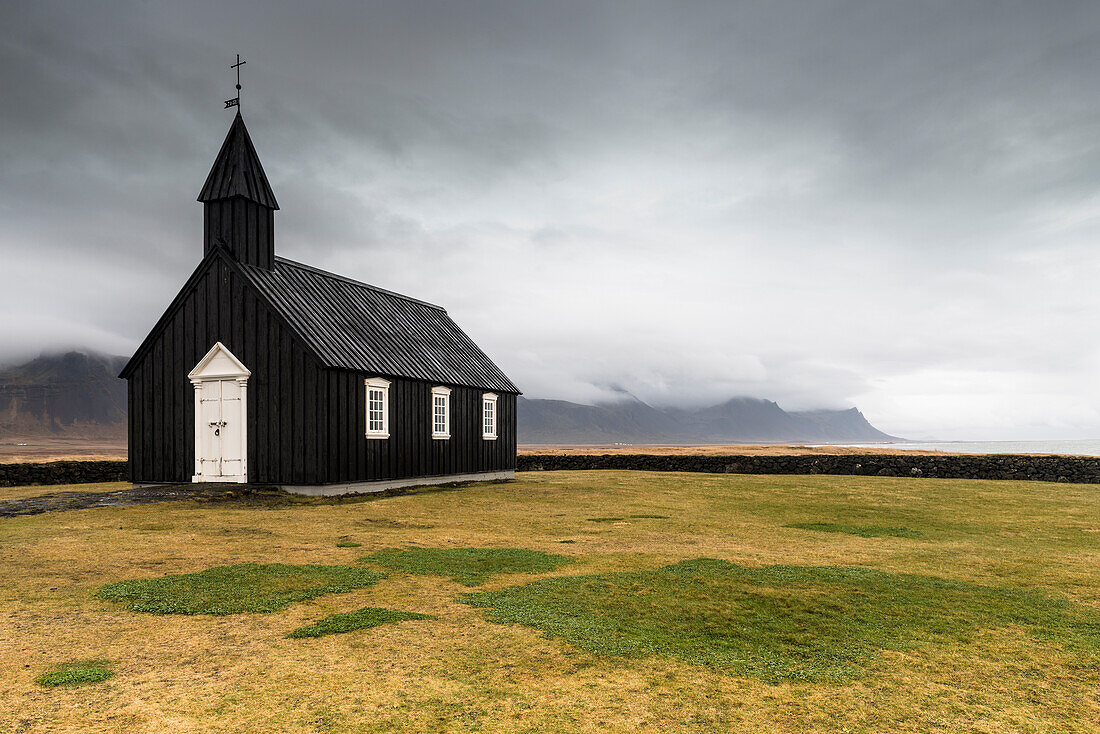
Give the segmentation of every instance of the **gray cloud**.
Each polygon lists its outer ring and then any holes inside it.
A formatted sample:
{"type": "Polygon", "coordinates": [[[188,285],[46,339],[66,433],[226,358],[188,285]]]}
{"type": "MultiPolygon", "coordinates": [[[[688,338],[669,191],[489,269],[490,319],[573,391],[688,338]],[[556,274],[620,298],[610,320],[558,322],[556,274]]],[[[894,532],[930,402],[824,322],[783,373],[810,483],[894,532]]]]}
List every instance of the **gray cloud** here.
{"type": "Polygon", "coordinates": [[[201,256],[201,214],[194,199],[230,120],[219,104],[234,93],[227,64],[238,50],[245,58],[243,111],[280,203],[276,245],[281,254],[442,304],[530,395],[596,401],[618,385],[654,402],[708,402],[739,394],[770,397],[791,408],[858,405],[888,433],[950,437],[1079,437],[1100,435],[1100,355],[1086,327],[1097,313],[1100,140],[1100,8],[1088,3],[550,3],[363,2],[359,3],[9,3],[0,8],[0,319],[0,357],[11,359],[73,343],[123,353],[139,341],[201,256]]]}

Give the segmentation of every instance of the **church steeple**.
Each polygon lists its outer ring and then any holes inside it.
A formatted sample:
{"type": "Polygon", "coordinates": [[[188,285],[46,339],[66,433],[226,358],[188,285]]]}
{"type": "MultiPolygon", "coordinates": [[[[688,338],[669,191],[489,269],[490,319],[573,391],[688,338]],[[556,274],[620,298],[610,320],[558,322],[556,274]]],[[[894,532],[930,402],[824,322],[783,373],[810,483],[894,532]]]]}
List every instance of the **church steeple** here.
{"type": "Polygon", "coordinates": [[[204,205],[204,256],[214,248],[222,245],[241,262],[269,269],[274,266],[274,221],[273,212],[279,208],[242,118],[238,111],[198,198],[204,205]]]}

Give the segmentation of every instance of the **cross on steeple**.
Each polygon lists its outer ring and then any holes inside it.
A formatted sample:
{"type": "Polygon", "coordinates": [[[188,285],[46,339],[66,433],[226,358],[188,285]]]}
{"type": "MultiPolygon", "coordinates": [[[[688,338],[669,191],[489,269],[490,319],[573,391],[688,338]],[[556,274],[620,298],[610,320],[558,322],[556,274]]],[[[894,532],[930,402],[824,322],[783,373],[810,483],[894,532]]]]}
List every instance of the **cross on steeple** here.
{"type": "Polygon", "coordinates": [[[239,54],[236,54],[237,63],[233,64],[229,68],[236,70],[236,85],[237,95],[235,98],[225,101],[225,108],[229,108],[235,106],[240,107],[240,92],[241,88],[240,79],[240,72],[239,67],[245,64],[247,62],[241,60],[239,54]]]}

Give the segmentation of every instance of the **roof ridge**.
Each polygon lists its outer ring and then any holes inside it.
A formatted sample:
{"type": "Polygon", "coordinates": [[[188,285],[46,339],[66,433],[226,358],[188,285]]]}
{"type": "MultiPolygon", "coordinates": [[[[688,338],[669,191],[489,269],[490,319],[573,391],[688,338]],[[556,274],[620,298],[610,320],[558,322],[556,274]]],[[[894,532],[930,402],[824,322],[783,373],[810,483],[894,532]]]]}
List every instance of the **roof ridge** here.
{"type": "Polygon", "coordinates": [[[344,282],[380,293],[399,298],[438,310],[446,314],[446,309],[439,305],[369,284],[344,276],[280,256],[276,255],[275,259],[276,263],[281,263],[336,280],[344,282]]]}

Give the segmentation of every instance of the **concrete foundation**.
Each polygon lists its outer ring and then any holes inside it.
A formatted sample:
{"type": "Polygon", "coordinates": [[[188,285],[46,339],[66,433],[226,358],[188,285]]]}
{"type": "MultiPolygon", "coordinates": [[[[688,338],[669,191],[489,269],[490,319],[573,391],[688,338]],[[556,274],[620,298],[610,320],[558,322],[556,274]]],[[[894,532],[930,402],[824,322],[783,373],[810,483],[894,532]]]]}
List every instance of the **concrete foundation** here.
{"type": "Polygon", "coordinates": [[[409,478],[403,479],[329,484],[323,485],[279,485],[282,490],[291,493],[309,496],[334,496],[354,494],[365,494],[381,492],[393,489],[421,486],[430,486],[461,482],[470,482],[514,479],[516,473],[512,470],[409,478]]]}

